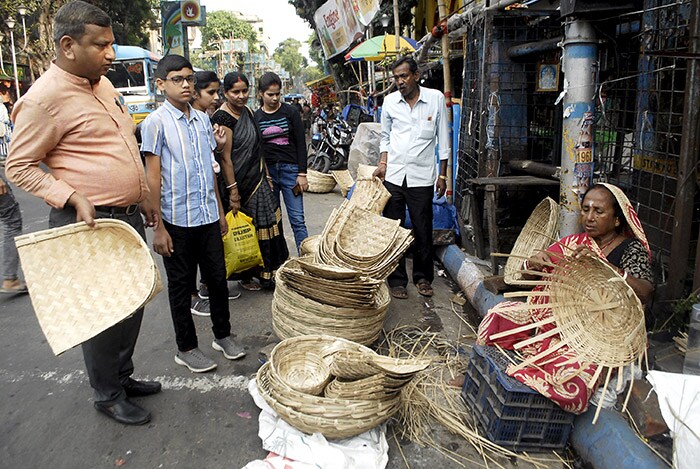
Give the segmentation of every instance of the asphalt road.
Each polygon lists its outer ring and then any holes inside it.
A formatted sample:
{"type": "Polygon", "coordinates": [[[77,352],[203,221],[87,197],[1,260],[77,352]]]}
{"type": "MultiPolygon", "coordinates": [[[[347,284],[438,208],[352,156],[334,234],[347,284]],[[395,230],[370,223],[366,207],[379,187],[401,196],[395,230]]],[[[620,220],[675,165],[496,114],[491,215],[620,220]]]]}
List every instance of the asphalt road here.
{"type": "MultiPolygon", "coordinates": [[[[95,411],[79,347],[57,357],[53,355],[39,327],[28,296],[0,296],[0,396],[0,415],[3,423],[0,429],[0,468],[108,468],[122,465],[137,468],[240,468],[250,461],[267,456],[258,437],[258,411],[247,391],[247,383],[259,368],[259,350],[277,340],[272,332],[270,307],[272,292],[243,292],[242,298],[230,301],[233,328],[238,340],[247,348],[245,359],[232,362],[210,348],[212,335],[208,318],[195,317],[201,348],[218,362],[218,370],[205,374],[195,374],[174,363],[175,341],[166,295],[162,292],[147,306],[134,358],[136,378],[162,381],[163,393],[135,400],[153,413],[152,422],[142,427],[127,427],[112,421],[95,411]]],[[[389,328],[401,323],[428,326],[453,338],[462,332],[463,325],[453,312],[450,300],[455,287],[448,279],[437,277],[435,283],[436,296],[427,302],[411,287],[409,300],[391,304],[386,324],[389,328]]],[[[403,441],[399,452],[396,440],[388,436],[390,447],[388,468],[409,467],[455,467],[455,463],[434,450],[403,441]]],[[[305,202],[309,234],[319,234],[331,210],[342,201],[338,189],[330,194],[306,194],[305,202]]],[[[45,229],[49,207],[41,201],[17,189],[15,193],[22,207],[25,233],[45,229]]],[[[435,429],[437,437],[456,452],[470,451],[466,443],[435,429]]],[[[288,225],[286,231],[289,247],[294,245],[288,225]]]]}

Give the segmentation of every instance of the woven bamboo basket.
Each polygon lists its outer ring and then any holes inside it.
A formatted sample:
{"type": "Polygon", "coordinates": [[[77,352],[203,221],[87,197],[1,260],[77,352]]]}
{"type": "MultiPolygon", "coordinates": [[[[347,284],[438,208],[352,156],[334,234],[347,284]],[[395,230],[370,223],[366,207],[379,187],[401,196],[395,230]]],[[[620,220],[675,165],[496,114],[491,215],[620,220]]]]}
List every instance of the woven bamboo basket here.
{"type": "Polygon", "coordinates": [[[318,347],[312,341],[283,341],[276,345],[270,356],[271,372],[280,380],[294,390],[307,394],[318,395],[322,394],[326,386],[331,379],[330,370],[330,360],[322,355],[318,347]]]}
{"type": "Polygon", "coordinates": [[[348,170],[334,170],[329,172],[335,179],[343,197],[346,197],[350,189],[355,182],[352,177],[348,170]]]}
{"type": "Polygon", "coordinates": [[[320,239],[320,235],[314,235],[306,238],[300,244],[300,255],[303,256],[310,255],[314,255],[318,250],[320,239]]]}
{"type": "Polygon", "coordinates": [[[336,185],[336,180],[332,175],[319,172],[314,170],[309,169],[307,170],[308,190],[306,191],[313,193],[327,193],[332,191],[336,185]]]}
{"type": "Polygon", "coordinates": [[[346,350],[341,350],[334,354],[332,362],[330,366],[330,371],[333,376],[346,379],[363,379],[379,373],[385,376],[397,379],[410,379],[418,372],[423,370],[429,366],[431,360],[425,359],[402,359],[386,357],[376,354],[370,355],[357,350],[348,349],[346,350]]]}
{"type": "Polygon", "coordinates": [[[370,179],[362,178],[358,178],[350,200],[353,205],[376,214],[381,214],[386,204],[391,197],[391,195],[385,187],[380,179],[375,177],[370,179]]]}
{"type": "Polygon", "coordinates": [[[320,433],[330,439],[339,439],[352,437],[374,428],[388,419],[398,410],[399,396],[385,400],[366,400],[325,398],[299,393],[286,385],[282,382],[276,381],[270,371],[269,363],[265,363],[258,371],[256,380],[261,394],[267,403],[279,414],[281,418],[294,427],[306,433],[320,433]]]}
{"type": "Polygon", "coordinates": [[[536,206],[519,235],[504,268],[504,281],[511,285],[519,285],[523,278],[521,272],[524,260],[536,253],[547,248],[556,237],[559,212],[559,205],[548,196],[536,206]]]}
{"type": "Polygon", "coordinates": [[[356,180],[363,179],[372,179],[374,172],[377,168],[377,166],[367,165],[363,164],[359,164],[357,170],[356,176],[356,180]]]}
{"type": "Polygon", "coordinates": [[[386,285],[382,283],[372,303],[373,307],[356,308],[336,307],[318,302],[299,294],[288,287],[278,271],[276,278],[276,286],[272,304],[272,322],[275,333],[282,339],[311,334],[325,334],[348,339],[363,344],[370,344],[376,341],[381,333],[390,299],[386,285]]]}
{"type": "Polygon", "coordinates": [[[647,344],[644,311],[640,301],[629,285],[605,261],[594,257],[584,256],[579,259],[566,258],[559,262],[553,273],[550,288],[550,301],[553,315],[562,338],[584,361],[612,368],[618,368],[632,363],[645,352],[647,344]]]}
{"type": "Polygon", "coordinates": [[[98,219],[95,228],[90,228],[83,222],[19,236],[15,240],[35,314],[53,352],[57,355],[93,337],[130,316],[152,299],[162,288],[159,272],[148,247],[138,233],[128,224],[119,220],[98,219]]]}

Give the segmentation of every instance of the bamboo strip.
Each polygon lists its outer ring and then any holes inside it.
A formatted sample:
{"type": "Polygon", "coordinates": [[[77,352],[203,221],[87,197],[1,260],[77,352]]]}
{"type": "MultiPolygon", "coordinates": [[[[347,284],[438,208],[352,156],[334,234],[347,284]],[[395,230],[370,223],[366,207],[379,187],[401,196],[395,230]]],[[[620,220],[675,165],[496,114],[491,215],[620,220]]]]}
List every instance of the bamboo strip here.
{"type": "Polygon", "coordinates": [[[603,389],[603,391],[598,404],[592,423],[594,425],[597,421],[600,412],[603,406],[602,406],[612,373],[612,368],[608,368],[608,372],[603,389]]]}
{"type": "Polygon", "coordinates": [[[521,342],[514,344],[514,348],[519,350],[524,347],[541,341],[547,338],[551,337],[560,333],[560,329],[558,327],[548,331],[521,342]]]}
{"type": "Polygon", "coordinates": [[[521,332],[540,327],[544,325],[549,324],[555,321],[555,317],[551,316],[546,319],[529,324],[506,331],[491,335],[489,338],[492,340],[497,339],[504,337],[521,332]]]}

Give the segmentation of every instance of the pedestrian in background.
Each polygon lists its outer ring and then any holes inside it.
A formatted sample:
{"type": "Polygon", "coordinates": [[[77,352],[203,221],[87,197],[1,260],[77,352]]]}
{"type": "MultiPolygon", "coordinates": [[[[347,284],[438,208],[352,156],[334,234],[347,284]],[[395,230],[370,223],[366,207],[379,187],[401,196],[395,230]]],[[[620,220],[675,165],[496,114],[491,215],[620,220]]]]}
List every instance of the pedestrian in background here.
{"type": "Polygon", "coordinates": [[[301,242],[309,236],[304,219],[303,193],[308,189],[307,174],[307,154],[304,135],[304,129],[300,114],[294,107],[281,101],[280,96],[282,83],[279,76],[272,72],[267,72],[261,76],[258,87],[261,107],[255,112],[255,118],[262,135],[262,151],[273,185],[273,190],[279,203],[281,192],[286,208],[288,217],[294,234],[295,242],[298,252],[301,242]]]}
{"type": "Polygon", "coordinates": [[[11,139],[12,125],[9,115],[8,109],[5,103],[0,104],[0,165],[4,165],[8,153],[9,143],[11,139]]]}
{"type": "Polygon", "coordinates": [[[220,109],[212,116],[212,120],[224,129],[227,138],[223,150],[222,159],[224,166],[223,170],[227,186],[231,188],[229,203],[229,208],[234,214],[241,210],[253,219],[264,266],[240,274],[242,288],[249,290],[258,290],[262,287],[271,288],[275,272],[290,255],[284,237],[281,210],[279,201],[274,195],[268,179],[267,167],[260,151],[262,136],[256,125],[252,111],[246,106],[250,91],[249,82],[246,76],[237,72],[230,72],[224,78],[224,92],[225,100],[220,109]],[[261,284],[254,281],[252,276],[257,276],[261,284]]]}
{"type": "MultiPolygon", "coordinates": [[[[428,297],[433,295],[432,283],[434,276],[432,254],[433,186],[439,198],[445,193],[447,160],[450,152],[450,137],[444,96],[439,91],[419,86],[420,75],[416,61],[409,57],[401,57],[392,65],[393,79],[399,90],[386,96],[382,109],[380,151],[380,160],[374,175],[384,180],[384,184],[391,196],[384,210],[384,216],[401,221],[401,225],[405,227],[405,215],[407,207],[412,222],[414,238],[412,280],[421,295],[428,297]],[[440,165],[439,176],[436,172],[435,151],[438,143],[440,165]]],[[[408,298],[406,287],[408,279],[404,257],[398,267],[388,278],[391,296],[398,299],[408,298]]]]}
{"type": "MultiPolygon", "coordinates": [[[[147,197],[148,189],[131,118],[119,94],[105,76],[116,56],[112,47],[114,40],[109,16],[100,8],[81,1],[74,1],[61,7],[55,15],[53,29],[57,57],[50,67],[16,104],[13,114],[15,129],[6,166],[6,176],[20,187],[43,199],[52,207],[49,216],[49,227],[56,227],[82,221],[94,227],[96,218],[115,218],[128,223],[145,239],[144,223],[137,205],[147,197]],[[50,171],[44,171],[39,165],[44,164],[50,171]]],[[[150,413],[128,399],[161,391],[161,383],[136,381],[130,377],[134,370],[132,358],[143,315],[142,308],[131,316],[83,343],[82,348],[88,376],[95,393],[94,408],[117,421],[126,424],[145,424],[151,419],[150,413]]]]}
{"type": "Polygon", "coordinates": [[[170,54],[159,61],[155,74],[157,87],[166,97],[165,103],[145,119],[142,128],[142,142],[141,151],[145,154],[147,179],[150,190],[149,208],[159,221],[154,231],[153,245],[156,252],[162,255],[168,281],[168,295],[178,350],[174,358],[176,363],[185,366],[193,372],[205,372],[217,368],[216,362],[199,350],[196,330],[190,310],[192,282],[198,266],[209,291],[210,299],[210,315],[214,337],[212,348],[223,353],[225,358],[232,360],[245,356],[245,350],[232,339],[222,236],[228,231],[213,169],[214,151],[223,147],[224,133],[212,127],[208,115],[191,107],[190,102],[194,92],[195,75],[191,63],[181,56],[170,54]]]}
{"type": "MultiPolygon", "coordinates": [[[[195,75],[194,92],[191,104],[194,109],[206,113],[210,118],[216,110],[219,103],[220,81],[216,73],[212,71],[196,71],[195,75]]],[[[195,271],[195,276],[192,281],[193,286],[191,304],[191,313],[197,316],[201,316],[206,317],[210,316],[209,291],[207,285],[201,279],[201,272],[199,288],[197,288],[197,280],[195,271]]],[[[220,197],[225,207],[226,196],[227,192],[225,180],[222,173],[223,164],[221,154],[215,152],[215,161],[214,168],[220,197]]],[[[240,298],[241,293],[229,287],[228,300],[240,298]]]]}
{"type": "Polygon", "coordinates": [[[23,294],[28,292],[26,285],[19,280],[19,258],[17,249],[14,238],[22,233],[22,217],[20,207],[10,187],[5,178],[0,177],[0,219],[3,225],[3,258],[2,269],[3,281],[0,289],[0,293],[11,294],[23,294]]]}

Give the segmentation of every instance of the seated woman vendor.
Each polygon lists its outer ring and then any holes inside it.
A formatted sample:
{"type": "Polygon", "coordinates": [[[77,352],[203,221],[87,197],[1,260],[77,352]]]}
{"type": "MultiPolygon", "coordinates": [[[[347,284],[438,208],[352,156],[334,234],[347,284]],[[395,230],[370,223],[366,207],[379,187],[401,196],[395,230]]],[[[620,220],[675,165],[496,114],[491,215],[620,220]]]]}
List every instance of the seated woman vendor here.
{"type": "MultiPolygon", "coordinates": [[[[586,192],[581,207],[580,223],[585,231],[564,238],[527,260],[524,267],[531,271],[551,272],[552,268],[546,264],[555,264],[564,256],[578,256],[583,255],[598,256],[614,266],[644,304],[649,300],[653,292],[651,264],[651,256],[647,239],[637,215],[628,199],[618,187],[610,184],[595,184],[586,192]]],[[[508,374],[549,398],[565,410],[578,414],[585,412],[596,386],[588,386],[597,370],[595,365],[578,361],[574,351],[565,346],[538,361],[517,371],[507,370],[508,374]]],[[[492,335],[551,317],[551,308],[547,308],[548,296],[529,296],[527,302],[531,304],[541,304],[542,308],[521,311],[513,307],[522,303],[511,301],[500,303],[489,311],[479,326],[477,344],[484,345],[499,345],[506,349],[513,349],[513,345],[533,335],[531,331],[517,333],[495,340],[489,339],[492,335]]],[[[520,349],[525,357],[532,356],[556,346],[560,341],[560,336],[556,335],[520,349]]],[[[537,330],[537,335],[552,329],[557,325],[550,323],[537,330]]],[[[543,291],[546,286],[537,286],[534,290],[543,291]]]]}

